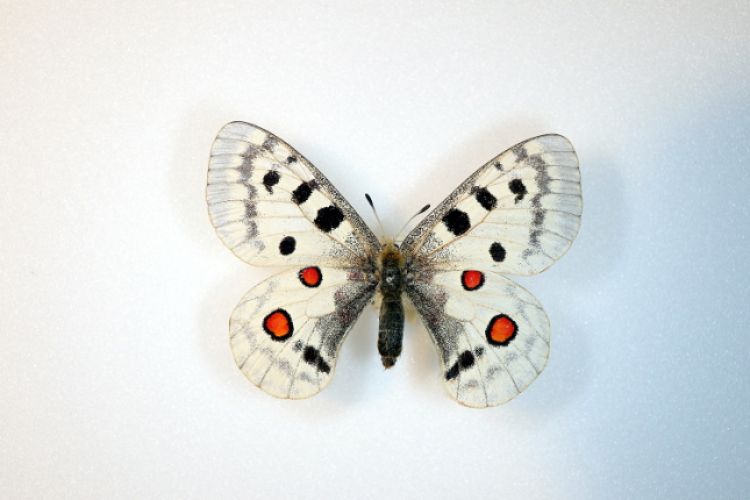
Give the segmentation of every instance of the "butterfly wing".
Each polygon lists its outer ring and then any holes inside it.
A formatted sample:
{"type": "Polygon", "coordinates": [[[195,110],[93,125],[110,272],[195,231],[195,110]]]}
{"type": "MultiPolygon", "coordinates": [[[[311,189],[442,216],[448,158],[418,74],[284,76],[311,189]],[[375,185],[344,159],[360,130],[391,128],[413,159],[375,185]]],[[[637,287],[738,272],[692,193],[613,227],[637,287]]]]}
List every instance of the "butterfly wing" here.
{"type": "Polygon", "coordinates": [[[550,328],[548,318],[538,301],[527,291],[512,281],[495,272],[469,271],[424,271],[412,274],[407,283],[407,295],[419,313],[437,348],[442,364],[444,382],[450,395],[462,404],[473,407],[487,407],[505,403],[523,391],[543,370],[549,354],[550,328]]]}
{"type": "Polygon", "coordinates": [[[475,407],[493,406],[510,400],[526,388],[544,368],[549,353],[550,331],[548,318],[538,301],[527,291],[499,273],[530,275],[544,271],[567,251],[579,229],[582,203],[577,156],[570,142],[560,135],[543,135],[523,142],[502,153],[475,172],[438,206],[405,238],[400,247],[407,261],[407,294],[415,306],[438,349],[443,367],[444,380],[450,394],[462,404],[475,407]]]}
{"type": "Polygon", "coordinates": [[[539,136],[518,144],[497,156],[474,173],[429,214],[404,240],[400,246],[401,250],[415,266],[449,269],[485,267],[503,273],[526,275],[536,274],[546,269],[566,252],[578,232],[582,207],[582,200],[577,156],[570,142],[563,136],[551,134],[539,136]]]}
{"type": "Polygon", "coordinates": [[[342,342],[364,307],[373,296],[377,283],[372,275],[361,271],[325,267],[310,266],[283,272],[273,276],[254,287],[244,296],[230,317],[230,335],[232,352],[237,365],[250,381],[271,395],[286,399],[300,399],[315,395],[329,382],[334,370],[338,352],[342,342]]]}
{"type": "Polygon", "coordinates": [[[231,122],[221,129],[212,146],[209,164],[206,194],[210,218],[220,238],[239,258],[253,265],[309,265],[314,264],[338,267],[361,267],[371,255],[376,255],[380,246],[376,237],[350,205],[321,172],[284,141],[262,128],[243,122],[231,122]]]}

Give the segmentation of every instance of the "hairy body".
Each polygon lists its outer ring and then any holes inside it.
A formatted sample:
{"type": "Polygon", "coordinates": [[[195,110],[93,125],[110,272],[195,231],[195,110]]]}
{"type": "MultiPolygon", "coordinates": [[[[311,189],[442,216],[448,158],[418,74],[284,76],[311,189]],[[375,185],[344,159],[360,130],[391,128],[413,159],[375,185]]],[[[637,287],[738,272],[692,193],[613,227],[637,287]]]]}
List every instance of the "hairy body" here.
{"type": "Polygon", "coordinates": [[[380,313],[378,343],[378,350],[384,367],[389,368],[393,366],[402,349],[404,318],[404,310],[401,296],[404,287],[405,277],[404,259],[397,246],[388,241],[383,247],[378,258],[378,274],[379,288],[382,298],[380,313]]]}

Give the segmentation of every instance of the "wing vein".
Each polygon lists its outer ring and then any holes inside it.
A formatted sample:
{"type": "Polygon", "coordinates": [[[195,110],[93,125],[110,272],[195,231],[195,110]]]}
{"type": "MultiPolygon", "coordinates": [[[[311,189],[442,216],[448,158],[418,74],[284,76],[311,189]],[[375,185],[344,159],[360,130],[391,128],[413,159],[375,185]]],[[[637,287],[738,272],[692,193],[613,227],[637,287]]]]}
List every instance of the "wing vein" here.
{"type": "MultiPolygon", "coordinates": [[[[274,353],[275,354],[270,361],[268,366],[265,371],[258,383],[258,387],[262,386],[265,379],[270,370],[275,366],[277,361],[283,352],[288,346],[293,344],[290,339],[288,342],[284,342],[280,349],[274,353]]],[[[305,327],[308,323],[310,321],[310,317],[307,317],[301,327],[299,327],[300,332],[303,332],[305,327]]]]}
{"type": "MultiPolygon", "coordinates": [[[[487,393],[486,385],[483,373],[479,365],[479,359],[477,358],[475,365],[479,374],[479,378],[482,385],[482,388],[485,400],[485,406],[489,406],[489,401],[487,393]]],[[[467,343],[469,350],[473,353],[472,344],[469,338],[466,328],[464,328],[463,331],[464,337],[467,343]]]]}
{"type": "MultiPolygon", "coordinates": [[[[505,371],[507,373],[513,384],[517,394],[519,394],[522,392],[519,388],[517,383],[515,379],[508,368],[502,360],[501,360],[499,355],[494,348],[490,347],[487,350],[492,352],[497,360],[498,363],[505,371]]],[[[482,336],[476,326],[472,322],[468,322],[471,326],[477,334],[477,335],[482,336]]]]}

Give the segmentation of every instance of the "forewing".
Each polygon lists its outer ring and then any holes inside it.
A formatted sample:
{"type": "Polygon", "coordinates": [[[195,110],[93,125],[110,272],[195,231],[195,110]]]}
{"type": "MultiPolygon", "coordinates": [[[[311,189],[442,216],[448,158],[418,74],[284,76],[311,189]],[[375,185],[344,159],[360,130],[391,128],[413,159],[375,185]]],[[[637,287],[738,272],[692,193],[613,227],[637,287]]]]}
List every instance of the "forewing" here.
{"type": "Polygon", "coordinates": [[[460,271],[420,272],[411,276],[406,287],[407,294],[419,313],[437,348],[442,364],[442,376],[449,394],[462,404],[473,407],[487,407],[505,403],[523,391],[543,370],[548,359],[550,343],[550,325],[544,310],[534,296],[517,284],[495,272],[467,271],[470,275],[460,271]]]}
{"type": "Polygon", "coordinates": [[[427,216],[402,242],[401,250],[416,266],[449,269],[482,267],[509,274],[529,275],[539,273],[551,265],[567,251],[578,232],[582,207],[582,200],[577,156],[571,144],[565,137],[552,134],[529,139],[505,151],[476,171],[427,216]]]}
{"type": "Polygon", "coordinates": [[[328,384],[334,371],[338,352],[342,342],[364,307],[371,299],[377,285],[373,276],[360,271],[323,267],[309,266],[280,273],[262,282],[250,290],[235,308],[230,319],[230,341],[234,358],[238,366],[248,379],[269,394],[283,399],[299,399],[313,396],[328,384]]]}
{"type": "Polygon", "coordinates": [[[231,122],[221,129],[213,144],[209,163],[207,189],[206,193],[210,218],[220,238],[239,258],[255,265],[305,265],[314,264],[338,267],[353,267],[362,265],[370,255],[376,255],[379,247],[378,240],[351,206],[321,173],[299,153],[282,140],[264,129],[244,122],[231,122]]]}

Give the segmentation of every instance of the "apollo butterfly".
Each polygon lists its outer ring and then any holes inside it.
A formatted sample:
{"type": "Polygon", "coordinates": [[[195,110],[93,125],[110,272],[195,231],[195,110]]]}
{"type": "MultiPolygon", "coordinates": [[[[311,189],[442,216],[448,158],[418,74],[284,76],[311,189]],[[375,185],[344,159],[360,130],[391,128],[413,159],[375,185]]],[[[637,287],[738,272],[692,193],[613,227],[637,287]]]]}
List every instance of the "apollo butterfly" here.
{"type": "Polygon", "coordinates": [[[483,407],[503,404],[523,391],[545,369],[550,347],[550,323],[541,305],[530,293],[504,275],[534,275],[548,268],[568,250],[579,230],[582,204],[578,158],[569,141],[561,135],[542,135],[517,144],[479,168],[402,239],[380,241],[329,180],[302,155],[272,133],[249,123],[233,122],[223,127],[212,145],[208,172],[207,197],[210,218],[221,240],[241,259],[253,265],[289,267],[252,288],[234,309],[230,321],[231,348],[237,365],[249,380],[274,397],[298,399],[316,395],[331,380],[341,344],[365,306],[378,294],[381,300],[378,350],[385,368],[393,366],[401,353],[404,321],[404,299],[415,307],[436,346],[442,363],[442,377],[450,395],[466,406],[483,407]]]}

